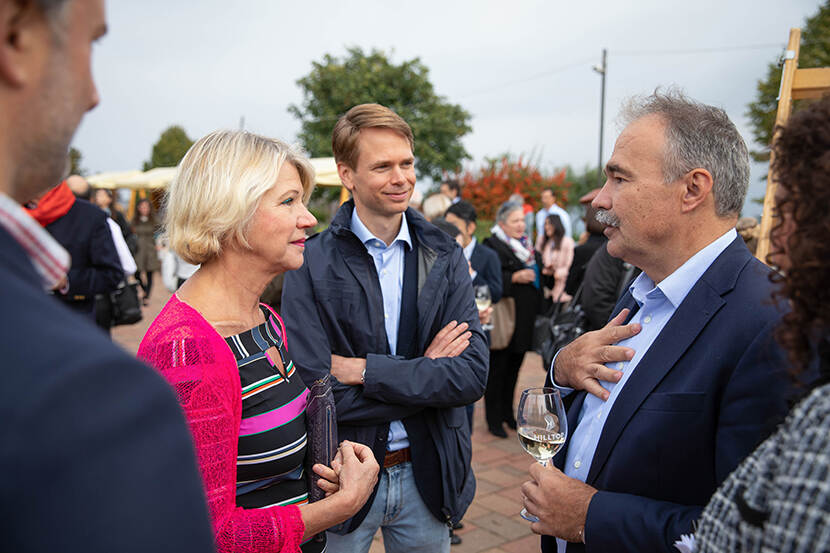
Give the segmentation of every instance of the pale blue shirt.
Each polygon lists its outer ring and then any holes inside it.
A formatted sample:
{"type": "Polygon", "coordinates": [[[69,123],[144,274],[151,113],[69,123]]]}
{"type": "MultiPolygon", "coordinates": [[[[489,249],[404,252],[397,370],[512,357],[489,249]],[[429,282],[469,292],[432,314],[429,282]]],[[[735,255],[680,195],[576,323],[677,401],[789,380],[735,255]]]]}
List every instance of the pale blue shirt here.
{"type": "MultiPolygon", "coordinates": [[[[464,255],[468,262],[470,262],[472,254],[477,242],[475,237],[472,237],[470,242],[467,246],[463,248],[464,255]]],[[[471,279],[474,280],[477,275],[477,271],[472,269],[471,279]]]]}
{"type": "MultiPolygon", "coordinates": [[[[400,230],[392,243],[388,246],[380,239],[373,235],[360,219],[355,208],[351,218],[351,230],[364,245],[374,261],[382,293],[385,329],[391,354],[396,354],[404,271],[404,263],[405,245],[412,249],[412,243],[406,218],[403,213],[400,230]]],[[[408,435],[400,419],[390,423],[387,445],[387,451],[394,451],[409,447],[408,435]]]]}
{"type": "MultiPolygon", "coordinates": [[[[600,436],[609,413],[629,378],[688,293],[715,260],[737,236],[735,229],[730,229],[727,233],[703,248],[657,285],[643,272],[634,280],[629,289],[639,308],[629,323],[639,323],[642,329],[636,336],[620,341],[617,345],[632,348],[636,353],[630,361],[609,364],[610,368],[622,371],[622,377],[618,383],[598,381],[610,393],[609,399],[604,401],[591,394],[587,394],[580,410],[576,429],[569,429],[571,436],[564,467],[565,474],[585,482],[587,478],[600,436]]],[[[557,538],[558,552],[563,553],[568,543],[557,538]]],[[[567,393],[573,390],[563,387],[558,387],[567,393]]],[[[551,366],[551,380],[554,372],[551,366]]]]}

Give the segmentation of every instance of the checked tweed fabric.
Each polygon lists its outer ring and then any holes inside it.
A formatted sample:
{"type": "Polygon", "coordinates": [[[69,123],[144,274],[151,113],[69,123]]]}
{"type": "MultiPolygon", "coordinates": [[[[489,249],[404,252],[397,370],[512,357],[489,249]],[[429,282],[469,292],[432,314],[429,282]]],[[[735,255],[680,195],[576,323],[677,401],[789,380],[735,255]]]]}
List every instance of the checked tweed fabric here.
{"type": "Polygon", "coordinates": [[[764,442],[731,474],[717,491],[702,514],[696,534],[696,552],[714,552],[813,553],[830,551],[830,383],[815,389],[793,409],[784,422],[772,436],[764,442]]]}

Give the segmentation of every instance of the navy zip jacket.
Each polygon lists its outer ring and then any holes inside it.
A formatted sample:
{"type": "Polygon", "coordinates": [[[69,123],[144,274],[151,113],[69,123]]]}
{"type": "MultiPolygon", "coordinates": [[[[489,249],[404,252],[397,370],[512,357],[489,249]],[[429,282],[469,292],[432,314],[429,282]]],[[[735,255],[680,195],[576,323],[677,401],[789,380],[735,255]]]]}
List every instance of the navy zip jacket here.
{"type": "MultiPolygon", "coordinates": [[[[441,521],[459,521],[474,497],[475,483],[471,468],[471,441],[464,406],[479,399],[485,391],[488,369],[488,350],[474,301],[467,262],[460,246],[411,208],[405,213],[413,241],[413,250],[406,254],[397,355],[390,355],[384,323],[381,289],[372,257],[350,229],[353,200],[342,205],[329,228],[307,240],[303,268],[286,273],[282,301],[282,311],[287,329],[287,346],[306,385],[330,372],[331,354],[367,359],[364,385],[349,386],[334,382],[339,438],[369,444],[382,467],[390,420],[402,420],[409,437],[415,481],[425,505],[441,521]],[[436,334],[451,321],[468,322],[472,334],[468,348],[456,358],[430,359],[422,356],[436,334]]],[[[360,525],[374,499],[374,494],[360,512],[338,530],[348,532],[360,525]]]]}

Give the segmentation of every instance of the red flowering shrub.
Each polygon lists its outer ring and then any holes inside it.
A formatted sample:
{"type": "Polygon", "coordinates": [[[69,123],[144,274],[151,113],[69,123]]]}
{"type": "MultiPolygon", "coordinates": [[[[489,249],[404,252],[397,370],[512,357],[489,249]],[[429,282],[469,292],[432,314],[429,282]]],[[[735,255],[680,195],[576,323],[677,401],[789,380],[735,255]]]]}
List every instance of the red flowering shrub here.
{"type": "Polygon", "coordinates": [[[511,160],[508,155],[498,159],[486,160],[483,167],[477,170],[464,172],[459,178],[462,185],[462,198],[472,203],[478,212],[479,217],[492,220],[501,204],[509,199],[512,194],[517,193],[521,194],[534,210],[539,208],[541,192],[547,188],[552,188],[558,204],[564,206],[567,202],[567,193],[572,183],[566,181],[566,169],[551,176],[544,176],[540,170],[531,163],[523,161],[521,157],[517,160],[511,160]]]}

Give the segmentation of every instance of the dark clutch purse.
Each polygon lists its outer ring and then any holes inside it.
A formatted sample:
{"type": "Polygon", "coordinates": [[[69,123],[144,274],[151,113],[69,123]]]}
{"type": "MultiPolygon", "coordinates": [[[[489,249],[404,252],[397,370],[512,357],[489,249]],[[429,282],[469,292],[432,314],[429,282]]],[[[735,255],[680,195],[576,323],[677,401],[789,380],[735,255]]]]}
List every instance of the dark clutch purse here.
{"type": "Polygon", "coordinates": [[[314,464],[330,465],[335,456],[339,442],[337,434],[335,402],[331,388],[329,374],[323,378],[315,381],[310,388],[306,411],[307,445],[307,464],[308,492],[309,502],[319,501],[325,497],[325,492],[317,486],[317,482],[320,477],[311,470],[314,464]]]}
{"type": "Polygon", "coordinates": [[[122,280],[117,289],[110,293],[110,297],[112,308],[112,326],[134,324],[142,320],[142,314],[137,289],[137,283],[128,283],[122,280]]]}

